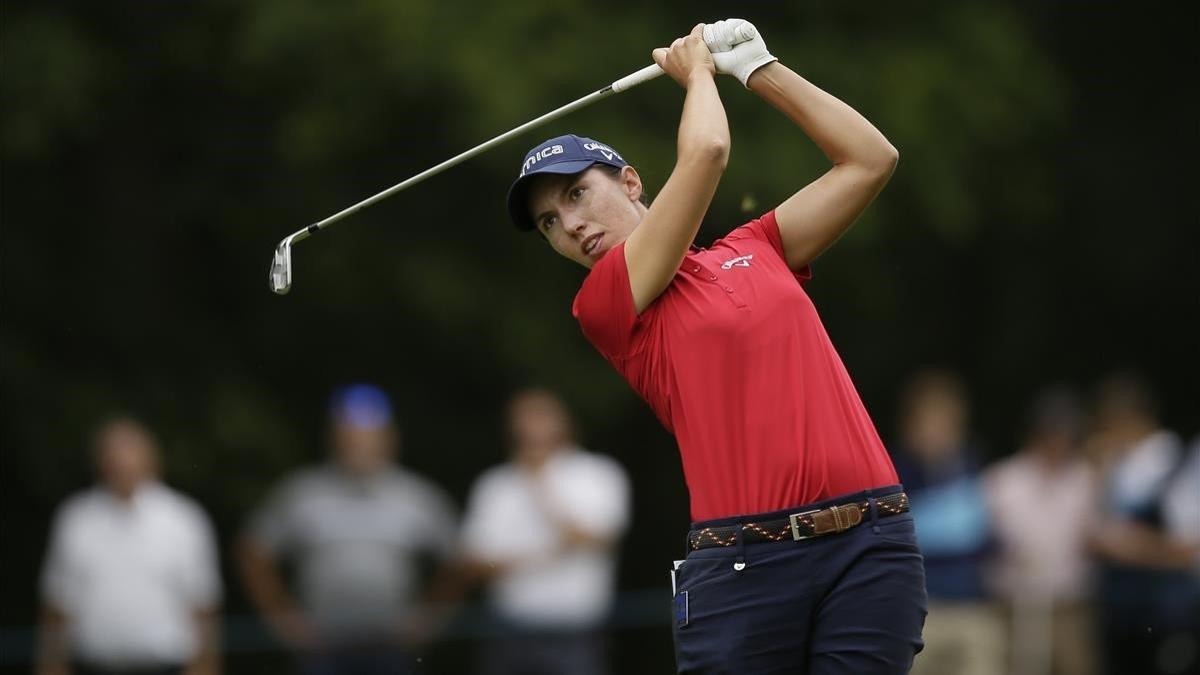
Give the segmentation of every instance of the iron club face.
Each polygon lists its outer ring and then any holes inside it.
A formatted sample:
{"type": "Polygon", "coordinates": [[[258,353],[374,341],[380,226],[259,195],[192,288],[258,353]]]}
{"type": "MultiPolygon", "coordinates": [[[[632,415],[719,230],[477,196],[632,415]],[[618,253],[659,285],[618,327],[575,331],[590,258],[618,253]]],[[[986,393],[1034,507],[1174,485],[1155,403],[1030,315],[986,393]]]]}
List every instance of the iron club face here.
{"type": "Polygon", "coordinates": [[[269,281],[272,291],[280,295],[287,294],[290,289],[291,281],[291,254],[290,241],[286,238],[275,250],[269,273],[269,281]]]}
{"type": "Polygon", "coordinates": [[[299,241],[310,235],[307,229],[289,235],[278,244],[275,250],[269,272],[269,284],[273,292],[283,296],[289,292],[292,281],[292,271],[291,248],[294,241],[299,241]]]}

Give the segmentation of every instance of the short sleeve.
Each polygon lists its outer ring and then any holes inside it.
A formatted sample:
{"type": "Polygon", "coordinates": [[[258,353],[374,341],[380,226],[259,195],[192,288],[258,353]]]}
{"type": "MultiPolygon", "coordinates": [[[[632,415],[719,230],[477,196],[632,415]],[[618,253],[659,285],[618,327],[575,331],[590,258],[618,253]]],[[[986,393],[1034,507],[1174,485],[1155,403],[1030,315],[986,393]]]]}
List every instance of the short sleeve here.
{"type": "MultiPolygon", "coordinates": [[[[723,239],[727,240],[748,239],[754,239],[768,243],[772,248],[778,257],[786,263],[786,257],[774,209],[758,218],[747,223],[734,230],[723,239]]],[[[807,265],[799,270],[793,271],[795,278],[802,284],[812,279],[811,265],[807,265]]]]}
{"type": "Polygon", "coordinates": [[[632,350],[633,336],[638,318],[634,305],[623,243],[612,249],[594,265],[575,298],[572,313],[579,322],[585,337],[609,360],[627,357],[632,350]]]}

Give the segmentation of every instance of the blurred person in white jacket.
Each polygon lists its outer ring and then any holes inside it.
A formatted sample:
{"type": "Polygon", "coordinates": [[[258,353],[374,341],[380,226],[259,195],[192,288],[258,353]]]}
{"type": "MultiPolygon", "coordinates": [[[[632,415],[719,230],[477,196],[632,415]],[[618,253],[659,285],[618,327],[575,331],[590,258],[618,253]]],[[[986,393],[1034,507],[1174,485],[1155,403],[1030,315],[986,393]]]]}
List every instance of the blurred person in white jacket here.
{"type": "Polygon", "coordinates": [[[132,418],[120,417],[103,424],[95,433],[94,456],[99,484],[68,499],[58,510],[52,529],[41,581],[43,604],[37,671],[40,675],[174,675],[213,675],[219,671],[217,611],[222,593],[214,531],[203,509],[191,499],[159,481],[157,444],[147,428],[132,418]]]}
{"type": "Polygon", "coordinates": [[[582,450],[575,444],[570,416],[561,399],[545,390],[526,390],[513,396],[508,415],[512,460],[485,472],[476,482],[469,497],[461,546],[475,577],[485,582],[491,606],[507,630],[485,648],[480,671],[487,674],[589,675],[606,672],[605,647],[601,629],[609,611],[615,588],[617,542],[628,524],[629,488],[625,471],[612,459],[582,450]]]}

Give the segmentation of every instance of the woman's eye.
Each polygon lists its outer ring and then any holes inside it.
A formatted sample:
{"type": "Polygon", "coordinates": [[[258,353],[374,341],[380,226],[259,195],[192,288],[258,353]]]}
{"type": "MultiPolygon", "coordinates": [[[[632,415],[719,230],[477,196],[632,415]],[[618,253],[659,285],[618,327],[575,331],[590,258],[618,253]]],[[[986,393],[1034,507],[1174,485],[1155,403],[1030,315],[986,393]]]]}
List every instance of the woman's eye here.
{"type": "Polygon", "coordinates": [[[570,198],[573,200],[578,200],[582,195],[585,189],[581,187],[577,187],[572,189],[570,193],[570,198]]]}
{"type": "Polygon", "coordinates": [[[551,228],[556,222],[556,218],[552,216],[548,216],[542,219],[542,229],[547,230],[551,228]]]}

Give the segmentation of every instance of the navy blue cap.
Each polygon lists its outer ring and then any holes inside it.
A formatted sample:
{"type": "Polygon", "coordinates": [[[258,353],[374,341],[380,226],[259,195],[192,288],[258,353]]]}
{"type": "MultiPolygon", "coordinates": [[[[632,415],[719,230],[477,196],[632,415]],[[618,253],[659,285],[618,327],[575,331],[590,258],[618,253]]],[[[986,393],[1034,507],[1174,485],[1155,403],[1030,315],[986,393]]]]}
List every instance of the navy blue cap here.
{"type": "Polygon", "coordinates": [[[337,422],[361,429],[376,429],[392,424],[392,409],[390,400],[386,393],[374,385],[359,383],[342,387],[334,391],[330,403],[330,414],[337,422]]]}
{"type": "Polygon", "coordinates": [[[549,139],[537,145],[526,154],[519,175],[510,188],[507,199],[507,205],[511,220],[519,229],[530,230],[534,228],[528,202],[528,188],[533,176],[540,174],[552,174],[567,175],[580,173],[598,163],[620,168],[628,164],[616,150],[603,143],[585,137],[570,134],[549,139]]]}

